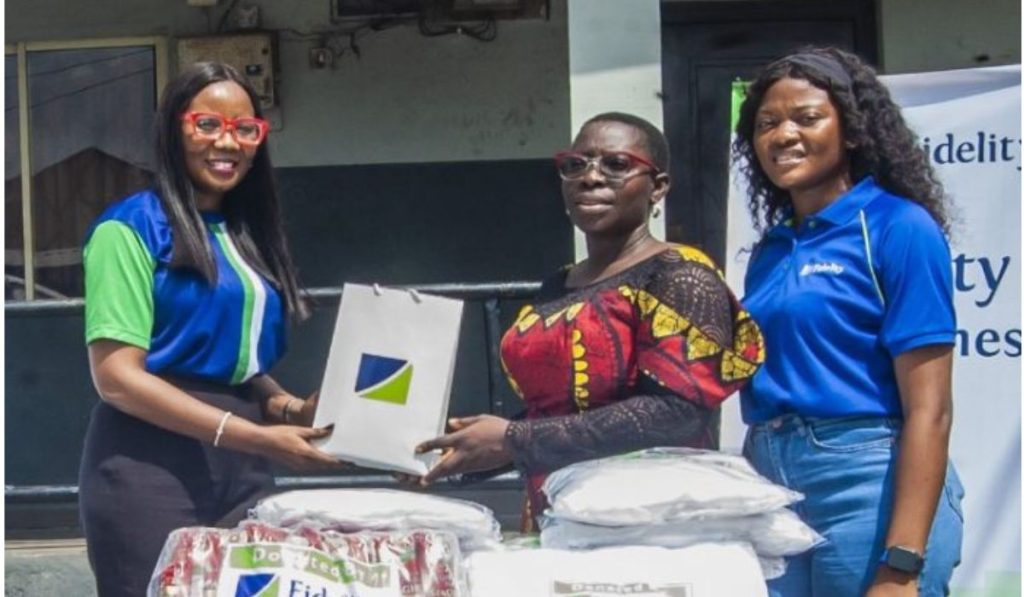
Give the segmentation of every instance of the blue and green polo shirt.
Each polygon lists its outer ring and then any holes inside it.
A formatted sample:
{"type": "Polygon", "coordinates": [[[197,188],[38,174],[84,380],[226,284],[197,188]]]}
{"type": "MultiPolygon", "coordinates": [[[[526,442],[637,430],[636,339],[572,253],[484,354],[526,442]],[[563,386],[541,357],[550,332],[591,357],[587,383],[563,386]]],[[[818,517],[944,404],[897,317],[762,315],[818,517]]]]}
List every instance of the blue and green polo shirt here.
{"type": "Polygon", "coordinates": [[[228,233],[222,214],[202,213],[213,254],[218,278],[213,286],[192,269],[170,267],[172,255],[172,228],[154,191],[143,191],[108,207],[87,232],[84,255],[86,297],[85,322],[87,344],[99,339],[111,339],[147,350],[146,367],[149,372],[195,378],[235,385],[269,370],[283,354],[285,347],[285,310],[278,291],[244,261],[228,233]]]}
{"type": "Polygon", "coordinates": [[[769,229],[754,249],[745,278],[746,295],[742,301],[762,330],[766,346],[766,361],[741,394],[743,418],[749,424],[763,422],[790,412],[808,417],[903,416],[892,358],[920,346],[955,343],[955,320],[950,249],[940,227],[922,206],[888,192],[868,177],[824,209],[806,218],[798,230],[791,218],[769,229]]]}

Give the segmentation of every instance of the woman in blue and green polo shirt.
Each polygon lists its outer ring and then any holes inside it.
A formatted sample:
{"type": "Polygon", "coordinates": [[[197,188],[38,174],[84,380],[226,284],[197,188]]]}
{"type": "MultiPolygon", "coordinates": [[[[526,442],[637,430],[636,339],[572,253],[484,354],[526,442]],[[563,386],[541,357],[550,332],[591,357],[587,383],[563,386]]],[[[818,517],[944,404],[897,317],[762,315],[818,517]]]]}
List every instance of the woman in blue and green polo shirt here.
{"type": "Polygon", "coordinates": [[[734,151],[745,165],[750,191],[749,207],[762,235],[751,254],[743,302],[761,327],[766,343],[766,362],[742,394],[743,417],[750,426],[744,452],[762,474],[807,495],[794,509],[828,541],[812,552],[789,560],[786,575],[770,583],[771,594],[787,596],[946,595],[950,576],[959,559],[963,522],[960,507],[962,489],[947,456],[951,421],[951,369],[955,327],[945,199],[924,154],[875,72],[852,54],[833,49],[813,49],[790,55],[766,66],[750,87],[740,115],[734,151]]]}
{"type": "Polygon", "coordinates": [[[86,280],[86,338],[93,380],[101,399],[94,411],[88,429],[79,478],[81,516],[100,597],[143,595],[168,532],[178,527],[232,525],[245,516],[247,508],[274,486],[267,458],[298,468],[330,467],[338,462],[309,444],[329,431],[310,428],[316,401],[304,401],[284,391],[266,373],[284,353],[286,318],[306,315],[283,234],[265,141],[269,125],[260,117],[258,96],[236,69],[216,63],[201,63],[187,69],[166,87],[157,112],[157,161],[155,189],[133,195],[109,207],[88,230],[84,252],[86,280]]]}

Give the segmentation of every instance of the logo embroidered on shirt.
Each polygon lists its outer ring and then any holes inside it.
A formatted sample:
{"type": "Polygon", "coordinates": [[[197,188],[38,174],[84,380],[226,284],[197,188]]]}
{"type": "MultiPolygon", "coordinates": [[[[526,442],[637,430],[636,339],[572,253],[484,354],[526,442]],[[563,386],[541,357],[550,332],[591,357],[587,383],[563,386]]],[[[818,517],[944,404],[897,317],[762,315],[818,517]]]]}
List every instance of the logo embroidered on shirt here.
{"type": "Polygon", "coordinates": [[[833,263],[821,263],[805,264],[801,269],[799,275],[804,276],[821,273],[837,275],[841,274],[844,271],[844,267],[836,263],[832,262],[833,263]]]}

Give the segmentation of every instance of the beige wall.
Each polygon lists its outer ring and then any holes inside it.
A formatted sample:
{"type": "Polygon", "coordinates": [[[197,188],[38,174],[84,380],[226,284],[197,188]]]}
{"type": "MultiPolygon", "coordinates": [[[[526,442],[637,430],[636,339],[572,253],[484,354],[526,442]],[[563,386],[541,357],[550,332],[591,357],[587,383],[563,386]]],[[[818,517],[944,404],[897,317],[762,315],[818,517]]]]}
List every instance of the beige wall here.
{"type": "MultiPolygon", "coordinates": [[[[441,161],[523,159],[549,156],[569,138],[569,102],[568,57],[564,0],[553,0],[551,19],[499,21],[496,41],[482,42],[458,35],[424,37],[413,23],[359,36],[360,58],[347,49],[332,69],[315,70],[309,66],[308,52],[315,42],[288,32],[281,32],[279,89],[281,129],[271,136],[271,148],[276,166],[298,166],[441,161]]],[[[221,0],[215,9],[188,7],[183,0],[10,0],[6,4],[5,42],[146,36],[158,35],[172,38],[206,34],[213,30],[228,1],[221,0]]],[[[256,0],[263,9],[262,26],[306,32],[329,29],[329,0],[256,0]]]]}
{"type": "Polygon", "coordinates": [[[1021,63],[1021,0],[880,0],[879,21],[883,68],[888,74],[956,69],[990,65],[1017,64],[1021,63]],[[979,56],[987,56],[988,60],[978,60],[979,56]]]}
{"type": "MultiPolygon", "coordinates": [[[[275,163],[287,166],[436,161],[521,159],[546,157],[565,144],[571,133],[569,42],[566,0],[551,0],[551,20],[500,21],[497,40],[488,44],[457,36],[425,37],[408,25],[360,37],[361,59],[349,52],[338,60],[335,69],[315,70],[307,65],[311,41],[284,33],[280,47],[280,93],[282,129],[271,137],[275,163]]],[[[879,33],[884,71],[892,73],[961,68],[984,64],[1020,63],[1020,0],[879,0],[879,33]],[[976,62],[978,55],[988,55],[988,62],[976,62]]],[[[159,35],[176,37],[209,33],[228,1],[213,10],[190,7],[181,0],[7,0],[5,32],[6,43],[21,41],[159,35]]],[[[260,0],[264,27],[310,31],[329,28],[328,0],[260,0]]],[[[603,55],[616,56],[615,47],[603,55]]]]}

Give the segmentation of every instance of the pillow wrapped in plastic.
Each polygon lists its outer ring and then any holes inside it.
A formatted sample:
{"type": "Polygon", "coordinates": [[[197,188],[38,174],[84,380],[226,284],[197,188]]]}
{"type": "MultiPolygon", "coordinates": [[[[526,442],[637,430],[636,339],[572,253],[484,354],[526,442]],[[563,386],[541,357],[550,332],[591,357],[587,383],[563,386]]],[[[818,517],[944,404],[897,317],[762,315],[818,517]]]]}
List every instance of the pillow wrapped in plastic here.
{"type": "Polygon", "coordinates": [[[345,534],[323,533],[307,528],[286,530],[247,520],[232,530],[197,527],[178,529],[170,534],[158,561],[147,594],[151,597],[234,597],[240,595],[327,595],[343,597],[455,597],[466,594],[464,573],[457,539],[449,533],[426,531],[345,534]]]}
{"type": "Polygon", "coordinates": [[[547,514],[560,518],[601,525],[620,526],[714,517],[751,515],[775,510],[802,499],[802,494],[775,484],[756,473],[743,457],[719,452],[681,448],[653,448],[623,455],[577,463],[549,474],[542,488],[552,506],[547,514]]]}
{"type": "Polygon", "coordinates": [[[289,491],[262,499],[250,512],[250,517],[269,524],[282,527],[309,526],[317,529],[350,532],[369,530],[434,529],[452,532],[458,537],[464,551],[495,548],[501,540],[500,525],[489,508],[473,502],[416,492],[384,489],[317,489],[289,491]]]}
{"type": "Polygon", "coordinates": [[[606,548],[587,551],[571,551],[546,549],[481,552],[472,553],[466,560],[471,594],[476,597],[619,597],[626,595],[637,597],[737,596],[759,597],[767,594],[761,566],[750,545],[741,543],[705,543],[678,549],[638,546],[606,548]]]}
{"type": "Polygon", "coordinates": [[[585,549],[618,545],[644,545],[674,548],[710,541],[745,541],[750,543],[759,557],[775,557],[792,556],[807,551],[825,540],[790,510],[785,508],[765,513],[746,516],[680,520],[661,523],[619,527],[588,524],[554,517],[542,517],[541,543],[543,547],[561,549],[585,549]]]}
{"type": "Polygon", "coordinates": [[[777,557],[770,557],[758,556],[759,562],[766,581],[781,577],[785,574],[787,564],[785,558],[777,557]]]}

